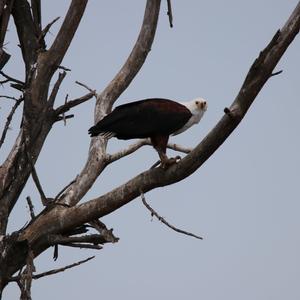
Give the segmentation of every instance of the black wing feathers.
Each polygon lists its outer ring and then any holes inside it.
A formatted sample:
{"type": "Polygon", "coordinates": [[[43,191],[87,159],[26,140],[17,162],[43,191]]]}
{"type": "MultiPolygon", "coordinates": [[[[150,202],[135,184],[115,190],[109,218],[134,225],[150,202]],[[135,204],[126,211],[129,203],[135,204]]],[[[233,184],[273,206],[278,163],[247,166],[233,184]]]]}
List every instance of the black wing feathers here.
{"type": "Polygon", "coordinates": [[[118,139],[145,138],[158,134],[169,135],[178,130],[188,121],[191,116],[191,112],[183,105],[174,101],[166,99],[146,99],[118,106],[111,113],[106,116],[95,125],[88,130],[92,137],[102,133],[113,133],[118,139]]]}

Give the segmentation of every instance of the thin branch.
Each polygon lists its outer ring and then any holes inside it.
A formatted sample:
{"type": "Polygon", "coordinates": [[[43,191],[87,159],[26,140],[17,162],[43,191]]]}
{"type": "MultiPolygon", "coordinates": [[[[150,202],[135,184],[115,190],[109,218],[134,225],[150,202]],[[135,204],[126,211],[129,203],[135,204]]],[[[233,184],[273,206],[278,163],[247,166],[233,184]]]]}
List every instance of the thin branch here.
{"type": "Polygon", "coordinates": [[[66,112],[72,108],[85,102],[89,100],[94,96],[94,92],[91,92],[83,96],[73,100],[71,100],[55,109],[55,113],[57,116],[66,112]]]}
{"type": "Polygon", "coordinates": [[[169,18],[169,22],[171,29],[173,26],[173,16],[172,11],[171,0],[167,0],[167,4],[168,8],[167,14],[169,18]]]}
{"type": "Polygon", "coordinates": [[[75,83],[85,88],[89,91],[95,94],[93,95],[96,97],[97,97],[96,90],[94,90],[89,87],[85,84],[82,83],[78,81],[75,81],[75,83]]]}
{"type": "Polygon", "coordinates": [[[0,71],[0,73],[3,77],[7,79],[7,80],[0,82],[1,83],[10,82],[8,81],[14,82],[23,86],[24,86],[25,83],[20,80],[17,79],[10,76],[6,74],[2,71],[0,71]]]}
{"type": "Polygon", "coordinates": [[[7,120],[2,133],[0,141],[0,149],[3,144],[5,140],[6,135],[13,116],[17,108],[23,100],[23,98],[19,98],[15,103],[12,108],[10,113],[9,114],[7,118],[7,120]]]}
{"type": "Polygon", "coordinates": [[[48,32],[54,23],[57,22],[60,18],[61,17],[56,17],[55,19],[45,26],[45,27],[42,31],[40,36],[39,37],[39,41],[44,40],[45,37],[48,32]]]}
{"type": "Polygon", "coordinates": [[[151,212],[151,216],[154,216],[160,221],[168,227],[175,231],[186,235],[191,236],[195,238],[200,239],[202,240],[203,238],[199,236],[194,234],[177,228],[169,223],[162,217],[147,203],[143,192],[141,192],[141,198],[143,203],[147,209],[151,212]]]}
{"type": "Polygon", "coordinates": [[[56,68],[61,69],[65,71],[71,71],[71,69],[63,66],[61,65],[60,65],[56,68]]]}
{"type": "Polygon", "coordinates": [[[60,72],[57,81],[55,83],[50,95],[49,99],[48,100],[48,106],[52,108],[54,104],[57,94],[62,82],[67,74],[66,71],[62,71],[64,72],[60,72]]]}
{"type": "MultiPolygon", "coordinates": [[[[29,151],[27,151],[27,155],[29,163],[31,168],[31,172],[32,178],[35,184],[40,195],[41,199],[43,205],[46,206],[49,204],[49,200],[46,196],[44,192],[37,174],[34,163],[32,159],[31,155],[29,151]]],[[[26,146],[26,141],[25,144],[26,146]]]]}
{"type": "MultiPolygon", "coordinates": [[[[107,156],[107,163],[111,163],[122,158],[131,154],[136,151],[140,148],[145,145],[152,145],[151,141],[148,139],[142,139],[137,142],[130,145],[126,148],[119,151],[113,154],[107,156]]],[[[172,150],[188,154],[189,153],[193,150],[192,148],[188,148],[177,144],[172,143],[168,143],[167,148],[172,149],[172,150]]]]}
{"type": "Polygon", "coordinates": [[[270,75],[270,77],[272,77],[280,74],[284,71],[282,70],[275,72],[270,75]]]}
{"type": "Polygon", "coordinates": [[[34,207],[32,203],[31,198],[32,197],[28,196],[26,198],[28,206],[30,211],[30,215],[32,220],[35,219],[34,207]]]}
{"type": "Polygon", "coordinates": [[[18,99],[17,98],[5,95],[0,95],[0,98],[4,98],[13,100],[18,101],[18,99]]]}
{"type": "MultiPolygon", "coordinates": [[[[40,278],[52,275],[63,272],[68,269],[75,267],[87,262],[92,259],[96,257],[95,256],[91,256],[91,257],[66,266],[61,268],[55,269],[50,270],[42,273],[32,275],[32,279],[40,279],[40,278]]],[[[11,277],[9,281],[19,281],[20,277],[21,276],[13,276],[15,277],[11,277]]]]}

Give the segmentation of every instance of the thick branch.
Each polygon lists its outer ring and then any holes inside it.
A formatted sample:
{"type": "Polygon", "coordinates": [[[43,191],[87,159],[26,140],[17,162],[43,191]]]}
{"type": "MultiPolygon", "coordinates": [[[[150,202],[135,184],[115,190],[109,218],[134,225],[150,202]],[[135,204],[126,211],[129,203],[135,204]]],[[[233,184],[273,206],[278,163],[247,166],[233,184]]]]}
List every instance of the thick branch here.
{"type": "Polygon", "coordinates": [[[78,27],[86,7],[87,0],[72,0],[70,6],[66,15],[63,23],[53,43],[49,50],[49,55],[54,65],[59,66],[69,46],[78,27]]]}
{"type": "Polygon", "coordinates": [[[29,3],[25,0],[15,0],[14,3],[12,13],[17,30],[22,52],[23,57],[26,67],[26,73],[28,77],[32,64],[36,61],[38,45],[35,26],[32,17],[29,3]]]}

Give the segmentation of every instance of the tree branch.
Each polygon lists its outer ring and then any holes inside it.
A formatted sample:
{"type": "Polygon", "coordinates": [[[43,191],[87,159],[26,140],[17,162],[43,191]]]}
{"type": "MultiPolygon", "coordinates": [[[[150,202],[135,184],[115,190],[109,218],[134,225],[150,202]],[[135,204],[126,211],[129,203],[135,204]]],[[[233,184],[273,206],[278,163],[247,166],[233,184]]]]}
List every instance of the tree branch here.
{"type": "Polygon", "coordinates": [[[87,0],[72,0],[69,8],[62,25],[53,43],[48,52],[54,65],[59,66],[69,46],[78,27],[86,7],[87,0]]]}
{"type": "MultiPolygon", "coordinates": [[[[49,271],[37,274],[33,274],[32,277],[32,279],[40,279],[40,278],[56,274],[62,272],[63,272],[68,269],[78,266],[86,262],[87,262],[92,259],[96,257],[94,256],[92,256],[88,258],[77,262],[66,266],[61,268],[49,270],[49,271]]],[[[16,281],[20,280],[20,276],[15,276],[9,279],[11,280],[8,281],[16,281]]]]}
{"type": "Polygon", "coordinates": [[[65,72],[67,71],[62,71],[64,72],[60,72],[57,81],[55,83],[50,95],[49,99],[48,100],[48,105],[51,109],[53,107],[58,91],[67,73],[65,72]]]}
{"type": "Polygon", "coordinates": [[[13,116],[17,108],[23,100],[23,97],[16,100],[16,101],[12,108],[10,113],[9,114],[7,118],[7,120],[2,133],[0,141],[0,149],[3,144],[5,140],[6,135],[13,116]]]}
{"type": "Polygon", "coordinates": [[[146,208],[151,212],[151,216],[154,216],[160,221],[168,227],[175,231],[186,235],[191,236],[195,238],[200,239],[202,240],[203,238],[199,236],[194,234],[177,228],[169,223],[162,217],[147,203],[143,192],[141,192],[141,195],[142,201],[146,208]]]}
{"type": "Polygon", "coordinates": [[[68,111],[72,108],[85,102],[91,99],[95,94],[95,92],[93,91],[85,95],[76,99],[72,100],[69,101],[59,107],[55,109],[55,113],[57,116],[68,111]]]}
{"type": "Polygon", "coordinates": [[[172,11],[171,0],[167,0],[167,4],[168,8],[167,14],[169,18],[169,22],[171,29],[173,26],[173,16],[172,11]]]}
{"type": "MultiPolygon", "coordinates": [[[[152,146],[151,140],[147,139],[142,139],[138,141],[137,142],[130,145],[128,147],[108,156],[107,159],[107,163],[111,163],[120,159],[133,153],[145,145],[149,145],[152,146]]],[[[192,151],[192,148],[188,148],[177,144],[172,143],[168,143],[167,148],[172,149],[172,150],[188,154],[192,151]]]]}

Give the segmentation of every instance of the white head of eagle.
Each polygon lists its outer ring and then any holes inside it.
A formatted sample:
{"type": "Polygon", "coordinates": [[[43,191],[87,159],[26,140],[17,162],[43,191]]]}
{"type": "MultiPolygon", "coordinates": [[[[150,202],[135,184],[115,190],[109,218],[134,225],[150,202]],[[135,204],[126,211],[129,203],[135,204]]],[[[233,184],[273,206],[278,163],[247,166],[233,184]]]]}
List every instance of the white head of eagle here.
{"type": "Polygon", "coordinates": [[[99,135],[106,138],[114,137],[121,139],[150,138],[153,146],[157,151],[160,157],[163,166],[166,166],[170,161],[166,155],[166,149],[168,141],[170,135],[176,135],[184,131],[193,125],[198,123],[207,109],[207,102],[200,97],[188,102],[177,102],[169,99],[153,98],[133,102],[118,106],[95,125],[89,129],[89,134],[93,137],[99,135]]]}

